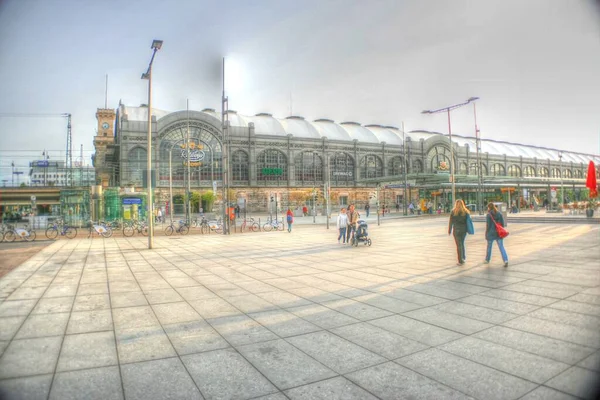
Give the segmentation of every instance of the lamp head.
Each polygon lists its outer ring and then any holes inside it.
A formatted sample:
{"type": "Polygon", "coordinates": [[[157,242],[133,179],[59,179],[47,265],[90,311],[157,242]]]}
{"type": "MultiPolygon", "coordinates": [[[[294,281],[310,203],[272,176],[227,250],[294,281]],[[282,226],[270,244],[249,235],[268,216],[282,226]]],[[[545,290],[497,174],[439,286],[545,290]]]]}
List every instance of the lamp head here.
{"type": "Polygon", "coordinates": [[[150,79],[150,75],[147,71],[145,74],[144,72],[141,76],[141,79],[145,80],[149,80],[150,79]]]}
{"type": "Polygon", "coordinates": [[[471,102],[474,101],[479,100],[479,97],[470,97],[467,101],[467,102],[471,102]]]}
{"type": "Polygon", "coordinates": [[[431,111],[429,110],[424,110],[420,113],[423,114],[431,114],[431,111]]]}
{"type": "Polygon", "coordinates": [[[162,40],[158,40],[154,39],[152,43],[151,49],[160,50],[162,46],[163,42],[162,40]]]}

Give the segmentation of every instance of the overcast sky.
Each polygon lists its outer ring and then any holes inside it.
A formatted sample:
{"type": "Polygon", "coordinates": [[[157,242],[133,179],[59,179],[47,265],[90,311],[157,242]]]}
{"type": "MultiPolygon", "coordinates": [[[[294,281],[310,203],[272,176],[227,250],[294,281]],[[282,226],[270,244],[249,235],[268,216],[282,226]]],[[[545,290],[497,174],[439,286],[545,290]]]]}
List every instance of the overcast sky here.
{"type": "MultiPolygon", "coordinates": [[[[153,107],[171,111],[185,109],[188,98],[192,109],[220,108],[220,58],[227,57],[226,85],[231,109],[247,115],[266,111],[279,118],[297,114],[311,120],[319,118],[399,126],[404,121],[406,131],[421,129],[448,133],[446,115],[420,115],[421,110],[441,108],[478,95],[477,117],[482,137],[586,153],[600,154],[600,3],[593,0],[317,0],[171,0],[0,0],[0,113],[56,114],[72,113],[74,158],[83,143],[87,162],[93,150],[96,108],[104,106],[105,74],[109,75],[108,106],[115,109],[120,101],[133,107],[147,102],[147,82],[140,79],[150,60],[152,38],[165,40],[155,60],[153,75],[153,107]]],[[[63,159],[66,143],[66,119],[58,117],[0,117],[0,175],[10,180],[10,162],[23,166],[47,148],[54,159],[63,159]]],[[[473,107],[469,106],[452,112],[453,134],[474,135],[473,107]]]]}

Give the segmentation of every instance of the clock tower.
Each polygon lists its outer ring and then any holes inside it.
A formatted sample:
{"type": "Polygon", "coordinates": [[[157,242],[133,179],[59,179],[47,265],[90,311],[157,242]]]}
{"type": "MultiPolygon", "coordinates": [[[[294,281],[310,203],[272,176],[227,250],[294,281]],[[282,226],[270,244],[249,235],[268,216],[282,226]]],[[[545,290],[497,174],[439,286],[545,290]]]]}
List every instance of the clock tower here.
{"type": "Polygon", "coordinates": [[[102,185],[102,187],[108,187],[110,183],[113,172],[113,166],[111,162],[114,142],[114,127],[116,116],[114,109],[102,108],[98,108],[96,113],[97,123],[97,131],[94,140],[95,153],[94,158],[94,164],[97,184],[102,185]]]}

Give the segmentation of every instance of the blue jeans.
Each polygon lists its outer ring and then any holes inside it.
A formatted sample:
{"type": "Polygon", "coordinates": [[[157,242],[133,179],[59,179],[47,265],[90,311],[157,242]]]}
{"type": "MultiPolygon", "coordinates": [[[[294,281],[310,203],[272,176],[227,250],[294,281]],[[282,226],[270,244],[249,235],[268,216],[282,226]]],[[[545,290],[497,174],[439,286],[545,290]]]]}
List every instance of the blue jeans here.
{"type": "Polygon", "coordinates": [[[495,240],[488,240],[487,242],[486,261],[490,262],[493,242],[496,241],[500,250],[502,258],[504,262],[508,262],[508,257],[505,249],[503,243],[503,239],[497,239],[495,240]]]}
{"type": "Polygon", "coordinates": [[[289,223],[288,221],[288,232],[290,232],[291,234],[292,228],[292,223],[289,223]]]}
{"type": "Polygon", "coordinates": [[[340,229],[339,227],[339,231],[338,242],[342,237],[343,239],[343,243],[346,243],[346,227],[341,227],[340,229]]]}

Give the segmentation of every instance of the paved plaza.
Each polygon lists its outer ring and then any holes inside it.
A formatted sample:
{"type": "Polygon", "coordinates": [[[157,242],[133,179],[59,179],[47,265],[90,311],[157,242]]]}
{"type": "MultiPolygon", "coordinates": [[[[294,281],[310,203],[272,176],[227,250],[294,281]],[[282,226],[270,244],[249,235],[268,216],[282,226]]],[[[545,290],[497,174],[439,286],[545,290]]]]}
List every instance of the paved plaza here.
{"type": "Polygon", "coordinates": [[[510,224],[506,243],[511,265],[504,269],[496,247],[490,265],[483,264],[485,248],[482,223],[476,222],[476,235],[467,237],[467,263],[457,267],[454,240],[447,235],[447,218],[409,218],[369,224],[373,247],[338,245],[334,227],[328,232],[323,225],[298,224],[291,234],[284,232],[156,237],[154,250],[147,250],[147,237],[56,240],[0,280],[0,399],[9,399],[392,399],[594,399],[600,378],[600,225],[538,223],[510,224]]]}

